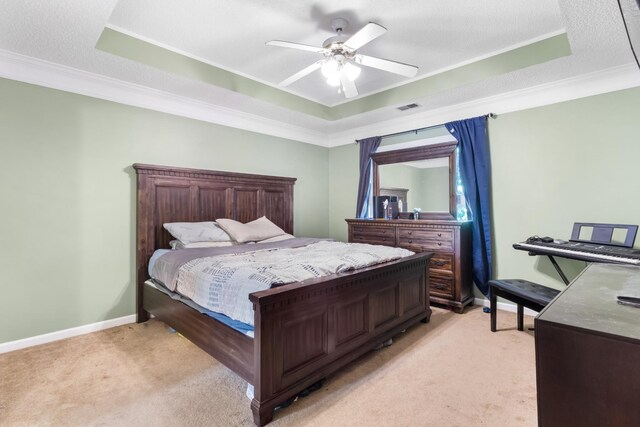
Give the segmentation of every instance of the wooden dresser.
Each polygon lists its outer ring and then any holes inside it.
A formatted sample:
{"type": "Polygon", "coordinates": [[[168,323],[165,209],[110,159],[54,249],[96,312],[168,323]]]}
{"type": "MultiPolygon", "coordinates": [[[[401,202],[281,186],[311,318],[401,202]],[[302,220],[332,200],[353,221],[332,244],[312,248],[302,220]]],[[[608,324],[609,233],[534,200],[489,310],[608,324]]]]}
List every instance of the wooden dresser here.
{"type": "Polygon", "coordinates": [[[354,243],[366,243],[402,247],[417,252],[434,252],[430,262],[429,280],[431,302],[447,305],[460,314],[466,305],[473,303],[472,283],[471,232],[471,223],[445,220],[414,220],[346,219],[349,233],[348,240],[354,243]]]}

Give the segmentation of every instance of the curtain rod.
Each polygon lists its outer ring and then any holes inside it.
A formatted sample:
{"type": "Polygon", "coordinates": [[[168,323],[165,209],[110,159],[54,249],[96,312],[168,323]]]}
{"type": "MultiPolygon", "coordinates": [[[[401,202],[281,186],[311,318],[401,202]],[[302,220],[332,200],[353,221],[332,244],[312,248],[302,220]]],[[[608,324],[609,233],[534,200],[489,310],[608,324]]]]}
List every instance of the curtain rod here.
{"type": "MultiPolygon", "coordinates": [[[[383,135],[379,137],[384,138],[385,138],[393,136],[397,136],[410,133],[415,133],[417,134],[418,132],[443,126],[445,125],[443,124],[437,124],[439,125],[435,125],[416,129],[405,131],[394,133],[383,135]]],[[[493,113],[489,113],[485,115],[485,117],[490,118],[495,118],[498,116],[497,115],[493,113]]]]}

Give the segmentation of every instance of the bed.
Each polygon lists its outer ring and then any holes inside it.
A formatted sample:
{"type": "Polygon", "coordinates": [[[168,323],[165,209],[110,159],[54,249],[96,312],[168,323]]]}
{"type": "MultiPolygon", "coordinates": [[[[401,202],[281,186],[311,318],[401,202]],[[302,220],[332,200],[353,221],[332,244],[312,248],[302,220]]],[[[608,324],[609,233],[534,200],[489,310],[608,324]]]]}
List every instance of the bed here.
{"type": "Polygon", "coordinates": [[[255,424],[261,426],[271,421],[275,407],[416,323],[429,321],[428,264],[431,253],[420,253],[397,260],[357,270],[272,288],[249,295],[254,311],[254,337],[248,336],[171,298],[148,283],[148,262],[156,249],[168,248],[171,237],[163,227],[163,223],[205,221],[220,218],[229,218],[246,223],[264,215],[289,234],[293,234],[293,189],[296,179],[270,176],[134,164],[137,175],[137,322],[144,322],[152,315],[173,328],[255,387],[251,407],[255,424]]]}

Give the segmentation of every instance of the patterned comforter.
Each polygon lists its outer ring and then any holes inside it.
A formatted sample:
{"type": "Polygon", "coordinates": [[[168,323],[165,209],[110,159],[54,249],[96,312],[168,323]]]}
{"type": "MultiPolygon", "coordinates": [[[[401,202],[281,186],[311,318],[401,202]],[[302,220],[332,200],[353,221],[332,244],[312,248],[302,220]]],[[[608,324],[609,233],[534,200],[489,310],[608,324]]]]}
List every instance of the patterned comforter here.
{"type": "Polygon", "coordinates": [[[275,285],[287,284],[361,268],[409,256],[414,252],[399,248],[364,244],[353,244],[330,241],[315,241],[307,246],[278,248],[259,249],[247,252],[194,258],[181,265],[176,274],[167,274],[176,283],[164,283],[189,299],[210,310],[224,314],[233,319],[252,325],[254,320],[253,307],[247,296],[251,293],[267,289],[275,285]]]}

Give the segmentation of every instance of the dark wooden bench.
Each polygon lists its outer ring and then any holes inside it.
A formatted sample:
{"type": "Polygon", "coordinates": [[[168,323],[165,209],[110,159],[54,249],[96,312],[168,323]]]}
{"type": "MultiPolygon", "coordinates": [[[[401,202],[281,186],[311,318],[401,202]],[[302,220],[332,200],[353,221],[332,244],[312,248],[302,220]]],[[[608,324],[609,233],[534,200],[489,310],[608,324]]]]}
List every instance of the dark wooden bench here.
{"type": "Polygon", "coordinates": [[[491,331],[495,333],[496,327],[497,297],[501,297],[517,304],[517,327],[519,331],[523,331],[523,321],[524,307],[539,312],[558,295],[561,291],[521,279],[508,279],[506,280],[492,280],[488,282],[490,293],[491,325],[491,331]]]}

